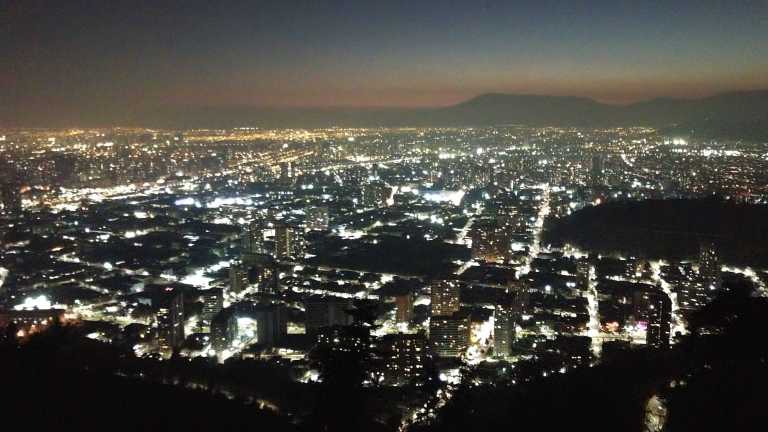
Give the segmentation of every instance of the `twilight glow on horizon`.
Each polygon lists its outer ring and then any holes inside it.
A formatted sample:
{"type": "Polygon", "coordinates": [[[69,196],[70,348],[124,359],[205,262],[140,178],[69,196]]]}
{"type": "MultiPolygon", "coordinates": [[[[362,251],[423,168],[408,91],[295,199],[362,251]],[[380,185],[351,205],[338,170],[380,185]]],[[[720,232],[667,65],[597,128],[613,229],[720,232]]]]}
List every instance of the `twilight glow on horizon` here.
{"type": "Polygon", "coordinates": [[[4,35],[0,41],[5,66],[0,71],[0,111],[52,117],[68,109],[125,110],[173,104],[196,106],[391,106],[406,107],[450,105],[485,92],[586,96],[611,103],[625,103],[657,97],[700,97],[724,91],[768,88],[768,1],[670,1],[662,5],[631,1],[371,1],[243,1],[221,2],[187,1],[173,8],[166,2],[76,1],[32,1],[3,2],[0,19],[4,35]]]}

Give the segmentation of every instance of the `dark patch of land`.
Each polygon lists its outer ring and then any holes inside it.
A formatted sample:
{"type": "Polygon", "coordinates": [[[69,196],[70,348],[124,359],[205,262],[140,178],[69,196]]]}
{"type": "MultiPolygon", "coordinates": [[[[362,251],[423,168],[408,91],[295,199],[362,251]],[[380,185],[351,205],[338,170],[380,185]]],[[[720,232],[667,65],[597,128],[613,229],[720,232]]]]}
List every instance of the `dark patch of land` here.
{"type": "Polygon", "coordinates": [[[567,217],[550,222],[545,234],[544,240],[553,244],[570,243],[587,250],[607,254],[614,253],[649,258],[683,259],[697,256],[702,242],[711,242],[715,245],[722,260],[725,264],[759,266],[768,265],[768,206],[743,204],[711,198],[699,200],[649,200],[637,202],[617,201],[598,206],[585,208],[567,217]]]}
{"type": "Polygon", "coordinates": [[[377,244],[362,239],[354,240],[347,240],[330,237],[313,251],[317,256],[310,261],[315,265],[323,265],[339,268],[346,268],[358,270],[406,275],[431,276],[449,275],[457,266],[451,261],[469,259],[469,251],[465,246],[446,243],[439,240],[433,240],[429,241],[416,238],[406,239],[384,236],[377,238],[377,244]]]}

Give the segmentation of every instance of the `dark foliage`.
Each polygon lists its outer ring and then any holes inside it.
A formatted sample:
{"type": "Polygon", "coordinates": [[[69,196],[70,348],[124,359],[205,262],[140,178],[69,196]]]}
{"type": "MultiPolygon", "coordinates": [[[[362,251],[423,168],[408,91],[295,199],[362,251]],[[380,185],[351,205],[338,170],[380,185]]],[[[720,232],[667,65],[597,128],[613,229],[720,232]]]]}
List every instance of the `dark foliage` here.
{"type": "Polygon", "coordinates": [[[597,206],[585,208],[567,217],[553,222],[546,232],[546,241],[556,244],[567,242],[592,250],[605,253],[618,252],[628,255],[651,258],[688,258],[697,256],[702,241],[714,241],[722,260],[727,264],[768,266],[768,206],[740,204],[713,198],[698,200],[649,200],[637,202],[616,201],[597,206]]]}

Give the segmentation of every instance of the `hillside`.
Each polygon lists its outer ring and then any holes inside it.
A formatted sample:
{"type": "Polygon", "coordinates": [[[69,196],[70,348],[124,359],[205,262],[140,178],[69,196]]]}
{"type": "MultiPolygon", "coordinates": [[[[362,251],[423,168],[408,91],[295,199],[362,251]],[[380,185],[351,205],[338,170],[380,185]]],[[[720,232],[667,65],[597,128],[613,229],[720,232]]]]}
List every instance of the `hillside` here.
{"type": "Polygon", "coordinates": [[[704,241],[715,243],[724,263],[735,265],[768,265],[768,206],[744,205],[712,199],[702,200],[650,200],[638,202],[612,202],[598,206],[585,208],[567,217],[552,222],[545,233],[545,241],[555,244],[570,243],[589,250],[604,253],[614,252],[648,258],[674,258],[681,259],[697,257],[700,243],[704,241]]]}

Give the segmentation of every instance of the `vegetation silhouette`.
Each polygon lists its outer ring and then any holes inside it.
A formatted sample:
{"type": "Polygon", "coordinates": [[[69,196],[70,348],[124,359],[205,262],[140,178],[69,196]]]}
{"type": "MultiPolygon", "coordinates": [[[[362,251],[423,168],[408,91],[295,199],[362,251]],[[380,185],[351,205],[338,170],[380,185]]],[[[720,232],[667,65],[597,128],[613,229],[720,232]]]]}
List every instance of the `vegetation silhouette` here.
{"type": "Polygon", "coordinates": [[[556,245],[570,243],[585,249],[605,254],[618,253],[625,255],[648,258],[683,259],[697,257],[702,240],[714,243],[723,262],[732,265],[743,265],[768,266],[768,206],[737,203],[715,197],[705,199],[685,200],[612,201],[598,206],[586,207],[567,217],[548,222],[543,240],[556,245]]]}

